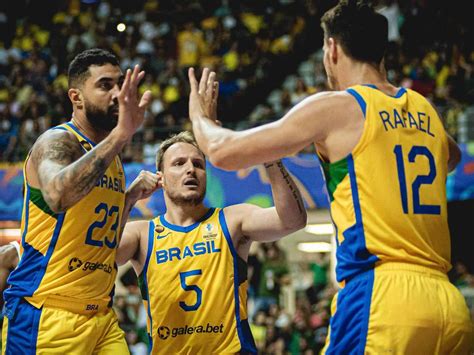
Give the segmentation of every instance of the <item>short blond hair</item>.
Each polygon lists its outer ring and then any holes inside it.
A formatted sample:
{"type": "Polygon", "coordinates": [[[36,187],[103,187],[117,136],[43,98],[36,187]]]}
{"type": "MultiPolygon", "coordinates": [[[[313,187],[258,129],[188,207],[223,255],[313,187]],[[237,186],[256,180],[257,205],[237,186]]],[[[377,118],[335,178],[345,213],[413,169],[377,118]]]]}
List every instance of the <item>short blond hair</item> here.
{"type": "Polygon", "coordinates": [[[162,142],[159,149],[157,153],[156,164],[157,171],[161,171],[162,169],[163,158],[166,151],[173,145],[177,143],[187,143],[192,145],[196,147],[203,156],[204,158],[204,153],[200,149],[192,133],[188,131],[183,131],[179,133],[174,135],[162,142]]]}

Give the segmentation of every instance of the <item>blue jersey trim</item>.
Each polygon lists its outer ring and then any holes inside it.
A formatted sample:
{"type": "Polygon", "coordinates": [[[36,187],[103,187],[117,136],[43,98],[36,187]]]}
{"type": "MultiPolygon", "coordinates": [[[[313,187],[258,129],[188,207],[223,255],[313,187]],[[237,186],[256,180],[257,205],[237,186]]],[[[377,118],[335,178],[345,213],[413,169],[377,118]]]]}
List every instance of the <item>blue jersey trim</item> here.
{"type": "Polygon", "coordinates": [[[329,344],[325,353],[327,355],[350,354],[364,354],[367,340],[371,304],[374,280],[374,268],[355,277],[349,282],[338,293],[336,311],[332,316],[330,322],[330,333],[329,344]]]}
{"type": "Polygon", "coordinates": [[[148,302],[148,307],[147,311],[150,323],[150,330],[148,335],[149,339],[149,351],[151,354],[151,350],[153,347],[153,340],[152,336],[153,332],[153,321],[151,313],[151,302],[149,294],[148,282],[147,275],[148,267],[152,252],[154,243],[154,236],[155,224],[152,219],[149,223],[148,240],[148,245],[147,254],[144,266],[142,271],[143,275],[143,279],[145,286],[148,302]]]}
{"type": "Polygon", "coordinates": [[[347,158],[348,168],[355,218],[355,224],[347,229],[343,232],[344,240],[338,247],[336,252],[337,262],[336,271],[337,281],[340,282],[347,280],[361,272],[372,269],[379,258],[368,251],[366,245],[365,234],[359,196],[353,155],[351,153],[347,158]]]}
{"type": "Polygon", "coordinates": [[[34,289],[32,290],[31,295],[34,293],[39,286],[43,278],[46,271],[47,266],[53,253],[55,247],[62,227],[66,212],[57,215],[58,220],[55,227],[53,234],[52,239],[46,254],[41,265],[42,269],[36,280],[36,285],[34,285],[34,289]]]}
{"type": "Polygon", "coordinates": [[[366,116],[366,103],[362,96],[355,90],[352,88],[345,90],[350,94],[356,99],[358,103],[361,108],[363,115],[366,116]]]}
{"type": "Polygon", "coordinates": [[[396,98],[400,98],[402,96],[407,92],[405,88],[402,87],[400,88],[399,89],[395,95],[390,95],[386,94],[379,89],[378,88],[376,85],[370,84],[363,84],[363,86],[369,87],[377,90],[381,92],[390,97],[396,98]]]}
{"type": "Polygon", "coordinates": [[[79,130],[70,120],[69,122],[65,123],[77,133],[90,144],[94,147],[96,144],[87,137],[81,132],[79,130]]]}
{"type": "MultiPolygon", "coordinates": [[[[4,292],[5,306],[5,314],[11,315],[14,311],[15,303],[12,299],[32,296],[38,288],[45,274],[49,262],[57,242],[63,223],[65,216],[65,212],[56,215],[57,219],[54,230],[46,255],[42,255],[41,253],[26,242],[27,221],[29,217],[29,211],[28,209],[29,199],[25,201],[26,207],[26,215],[25,230],[22,236],[22,244],[24,252],[17,267],[10,275],[7,282],[12,286],[4,292]]],[[[27,196],[29,197],[30,190],[27,184],[27,196]]]]}
{"type": "Polygon", "coordinates": [[[403,88],[400,88],[398,92],[397,92],[395,96],[392,97],[396,98],[399,98],[405,94],[407,92],[405,88],[401,87],[403,88]]]}
{"type": "Polygon", "coordinates": [[[5,347],[5,355],[23,354],[34,355],[37,353],[37,342],[39,325],[42,309],[37,309],[26,301],[22,300],[18,306],[15,317],[8,321],[7,335],[5,347]]]}
{"type": "Polygon", "coordinates": [[[61,130],[68,131],[65,127],[61,126],[55,126],[57,127],[52,127],[51,130],[61,130]]]}
{"type": "Polygon", "coordinates": [[[219,221],[228,245],[233,257],[234,279],[234,295],[235,311],[237,330],[238,335],[241,345],[241,350],[256,354],[257,352],[255,345],[251,343],[253,343],[253,339],[251,340],[247,339],[244,334],[242,327],[242,322],[240,318],[240,305],[238,277],[238,255],[236,250],[233,244],[231,236],[227,226],[224,213],[224,209],[219,210],[219,221]]]}
{"type": "Polygon", "coordinates": [[[209,209],[198,221],[191,225],[186,227],[175,225],[170,223],[166,220],[164,215],[160,215],[160,220],[163,225],[169,229],[179,232],[187,233],[199,226],[199,224],[207,219],[214,213],[215,209],[216,208],[209,208],[209,209]]]}
{"type": "Polygon", "coordinates": [[[28,183],[25,183],[26,187],[26,194],[24,202],[25,214],[25,228],[22,235],[21,240],[22,246],[24,249],[26,241],[27,240],[25,240],[28,228],[29,216],[29,206],[30,190],[31,192],[30,187],[28,183]]]}
{"type": "Polygon", "coordinates": [[[364,354],[366,345],[368,332],[370,313],[371,303],[374,283],[374,279],[375,273],[374,269],[368,271],[367,283],[367,287],[363,299],[363,318],[361,326],[362,327],[361,332],[361,336],[359,349],[361,354],[364,354]]]}
{"type": "Polygon", "coordinates": [[[350,154],[348,158],[348,167],[350,179],[350,182],[352,194],[354,209],[356,220],[356,224],[362,227],[362,236],[364,240],[365,245],[365,234],[363,229],[363,225],[362,216],[359,197],[358,190],[357,182],[356,178],[354,162],[352,154],[350,154]]]}

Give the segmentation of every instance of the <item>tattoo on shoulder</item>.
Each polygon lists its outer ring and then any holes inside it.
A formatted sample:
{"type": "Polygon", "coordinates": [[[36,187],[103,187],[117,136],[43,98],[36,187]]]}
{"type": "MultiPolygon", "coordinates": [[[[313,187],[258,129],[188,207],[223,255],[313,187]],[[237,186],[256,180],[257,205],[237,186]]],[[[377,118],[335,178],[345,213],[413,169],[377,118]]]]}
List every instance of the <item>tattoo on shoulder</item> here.
{"type": "Polygon", "coordinates": [[[62,165],[66,165],[78,159],[83,153],[83,151],[78,141],[74,139],[68,134],[56,134],[53,136],[41,137],[37,142],[33,150],[32,155],[34,162],[37,166],[42,160],[50,160],[62,165]]]}

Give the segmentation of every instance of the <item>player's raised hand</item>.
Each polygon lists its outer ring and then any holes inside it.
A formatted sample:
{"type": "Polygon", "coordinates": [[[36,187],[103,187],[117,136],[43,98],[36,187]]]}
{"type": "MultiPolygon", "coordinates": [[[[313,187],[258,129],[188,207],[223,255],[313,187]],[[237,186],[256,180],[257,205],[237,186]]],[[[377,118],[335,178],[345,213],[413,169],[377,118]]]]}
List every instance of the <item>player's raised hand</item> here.
{"type": "Polygon", "coordinates": [[[217,122],[217,110],[218,88],[219,90],[218,82],[215,81],[216,76],[215,72],[211,72],[208,68],[204,68],[200,81],[198,82],[195,75],[194,68],[189,68],[188,74],[191,90],[189,101],[189,115],[191,120],[199,118],[207,118],[217,122]]]}
{"type": "Polygon", "coordinates": [[[140,71],[139,65],[136,65],[133,70],[127,69],[124,81],[118,96],[119,108],[119,115],[116,129],[120,130],[121,134],[122,134],[130,139],[143,122],[146,109],[150,105],[152,97],[151,93],[148,89],[139,100],[138,93],[138,85],[145,75],[145,71],[140,71]]]}
{"type": "Polygon", "coordinates": [[[149,171],[142,170],[140,173],[127,190],[127,194],[132,200],[136,202],[136,201],[150,197],[153,193],[162,187],[157,174],[149,171]]]}

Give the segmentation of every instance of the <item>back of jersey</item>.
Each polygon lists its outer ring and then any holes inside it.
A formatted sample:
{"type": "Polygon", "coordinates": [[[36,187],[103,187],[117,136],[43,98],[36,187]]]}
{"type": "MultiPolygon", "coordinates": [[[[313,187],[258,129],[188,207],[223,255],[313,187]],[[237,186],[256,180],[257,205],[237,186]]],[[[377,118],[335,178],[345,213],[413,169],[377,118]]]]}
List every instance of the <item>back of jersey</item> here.
{"type": "Polygon", "coordinates": [[[335,163],[322,163],[331,200],[331,213],[337,229],[337,281],[346,280],[363,271],[372,268],[379,262],[391,261],[417,264],[434,268],[446,272],[450,269],[450,238],[447,220],[446,184],[448,156],[448,143],[444,128],[435,110],[425,98],[416,92],[401,88],[395,96],[390,96],[372,86],[358,85],[347,90],[358,102],[365,117],[364,130],[359,142],[349,156],[335,163]]]}

